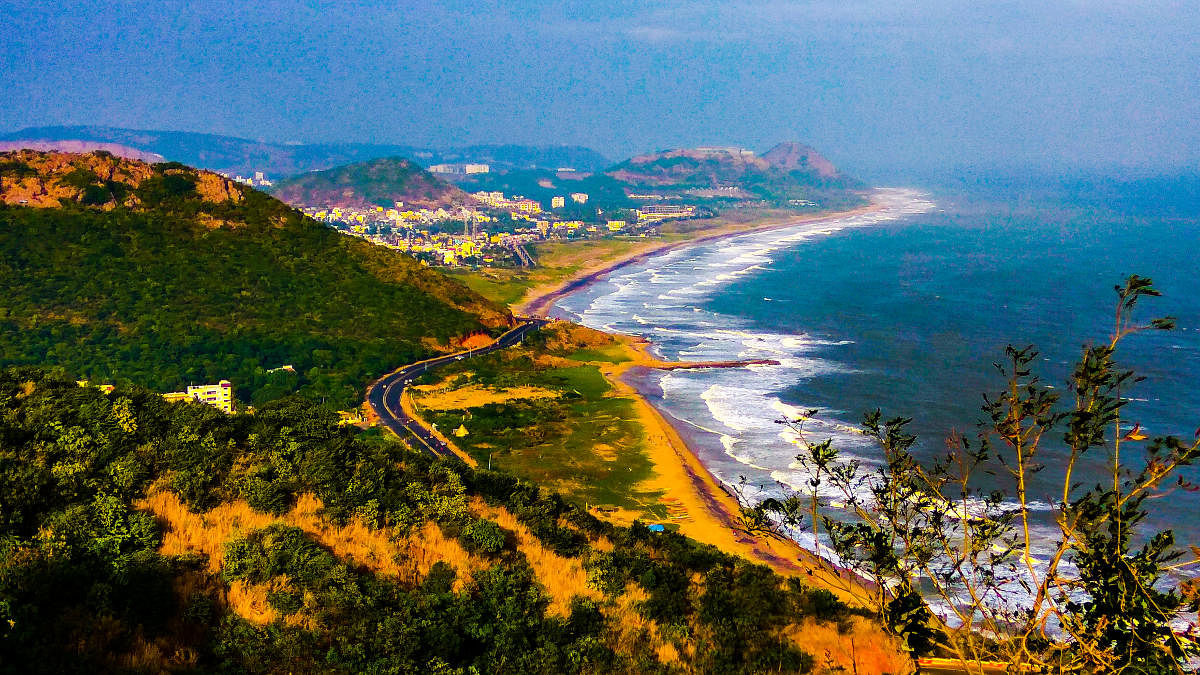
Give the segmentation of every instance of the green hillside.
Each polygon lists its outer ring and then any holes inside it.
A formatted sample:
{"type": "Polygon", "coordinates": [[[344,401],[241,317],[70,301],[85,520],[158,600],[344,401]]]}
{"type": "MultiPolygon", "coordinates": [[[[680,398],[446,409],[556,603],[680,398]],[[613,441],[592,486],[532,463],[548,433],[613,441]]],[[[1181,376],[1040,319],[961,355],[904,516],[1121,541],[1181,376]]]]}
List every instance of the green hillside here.
{"type": "Polygon", "coordinates": [[[846,643],[856,659],[892,653],[892,673],[903,663],[867,620],[825,592],[676,535],[607,525],[552,494],[506,475],[426,459],[376,435],[337,425],[329,410],[297,397],[263,405],[255,415],[225,415],[203,403],[168,403],[151,391],[119,388],[109,394],[25,367],[0,371],[0,641],[1,672],[526,673],[735,673],[845,671],[845,657],[829,650],[846,643]]]}
{"type": "Polygon", "coordinates": [[[3,364],[47,365],[95,382],[127,381],[162,391],[226,378],[234,382],[238,399],[258,403],[295,391],[347,408],[361,402],[364,385],[390,368],[430,352],[460,336],[507,325],[508,314],[461,285],[399,253],[337,234],[264,194],[177,164],[147,165],[101,154],[77,155],[24,152],[0,155],[0,359],[3,364]],[[295,370],[266,371],[288,364],[295,370]]]}
{"type": "Polygon", "coordinates": [[[395,202],[402,202],[407,206],[434,208],[464,203],[471,200],[464,192],[432,175],[419,166],[404,158],[383,158],[300,175],[278,183],[271,193],[289,204],[311,206],[351,208],[367,208],[377,206],[392,207],[395,202]]]}

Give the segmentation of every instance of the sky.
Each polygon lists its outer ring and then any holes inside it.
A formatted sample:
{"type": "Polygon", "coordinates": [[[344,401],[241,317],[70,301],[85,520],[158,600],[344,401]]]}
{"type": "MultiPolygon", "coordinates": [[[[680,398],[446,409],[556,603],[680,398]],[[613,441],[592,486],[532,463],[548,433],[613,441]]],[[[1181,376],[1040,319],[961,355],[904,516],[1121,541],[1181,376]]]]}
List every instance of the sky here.
{"type": "Polygon", "coordinates": [[[481,0],[457,2],[270,0],[0,2],[0,131],[55,124],[99,124],[134,128],[197,131],[284,142],[380,142],[444,147],[479,143],[587,145],[614,159],[670,147],[728,145],[763,150],[784,139],[808,142],[854,174],[873,177],[987,166],[1200,174],[1200,3],[1196,0],[903,0],[765,1],[616,0],[549,3],[481,0]]]}

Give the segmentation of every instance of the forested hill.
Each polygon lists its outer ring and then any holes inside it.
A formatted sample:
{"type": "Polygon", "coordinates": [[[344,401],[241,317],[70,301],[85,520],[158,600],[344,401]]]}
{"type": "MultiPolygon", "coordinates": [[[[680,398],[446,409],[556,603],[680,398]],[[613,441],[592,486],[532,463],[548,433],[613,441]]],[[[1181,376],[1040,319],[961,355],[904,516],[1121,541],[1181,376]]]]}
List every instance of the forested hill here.
{"type": "Polygon", "coordinates": [[[461,285],[399,253],[338,234],[267,195],[212,174],[176,164],[147,164],[98,153],[83,155],[25,152],[0,154],[0,364],[33,364],[57,368],[94,382],[127,381],[161,391],[175,391],[189,384],[233,380],[238,398],[256,404],[295,391],[346,408],[360,403],[365,384],[389,369],[446,346],[461,336],[508,325],[511,315],[461,285]]]}
{"type": "Polygon", "coordinates": [[[464,204],[474,200],[462,190],[438,178],[407,159],[397,157],[373,160],[300,175],[280,182],[270,191],[278,198],[292,205],[365,209],[376,206],[391,208],[397,202],[402,202],[408,207],[433,208],[464,204]]]}
{"type": "Polygon", "coordinates": [[[900,672],[904,663],[877,628],[831,595],[672,533],[611,526],[553,495],[506,474],[432,462],[377,434],[339,425],[328,409],[297,397],[266,404],[253,415],[227,415],[202,403],[168,403],[153,392],[126,387],[107,393],[28,368],[0,372],[0,673],[172,672],[271,673],[783,673],[900,672]]]}

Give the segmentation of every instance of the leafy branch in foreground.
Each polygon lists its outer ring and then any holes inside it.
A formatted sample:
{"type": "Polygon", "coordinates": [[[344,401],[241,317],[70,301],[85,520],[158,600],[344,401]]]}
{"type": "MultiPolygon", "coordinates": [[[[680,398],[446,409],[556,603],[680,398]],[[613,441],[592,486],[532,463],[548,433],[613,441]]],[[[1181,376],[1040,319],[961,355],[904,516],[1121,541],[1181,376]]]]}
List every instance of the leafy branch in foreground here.
{"type": "Polygon", "coordinates": [[[1177,472],[1200,457],[1200,442],[1166,437],[1146,441],[1140,426],[1123,423],[1124,389],[1141,380],[1113,359],[1120,341],[1140,331],[1172,329],[1170,317],[1139,323],[1133,314],[1139,299],[1160,295],[1149,279],[1134,275],[1118,287],[1113,334],[1106,343],[1086,346],[1069,379],[1072,399],[1065,401],[1033,373],[1036,349],[1008,347],[998,369],[1008,383],[1001,393],[984,397],[984,418],[974,439],[952,433],[943,454],[927,464],[916,459],[908,418],[885,419],[878,411],[865,415],[862,431],[880,447],[883,462],[874,469],[855,459],[844,459],[830,439],[814,443],[804,425],[817,411],[786,422],[805,450],[795,458],[811,475],[806,489],[744,507],[742,524],[750,531],[781,537],[802,527],[828,539],[834,561],[858,574],[880,619],[917,655],[936,652],[959,660],[965,671],[983,673],[983,661],[1003,661],[1011,671],[1147,673],[1182,672],[1188,660],[1200,654],[1195,641],[1172,630],[1199,602],[1176,586],[1173,576],[1200,559],[1176,548],[1172,531],[1146,533],[1147,500],[1192,487],[1177,472]],[[1084,462],[1105,472],[1103,480],[1086,487],[1078,474],[1084,462]],[[1054,537],[1033,535],[1038,522],[1053,529],[1054,537]],[[1053,486],[1054,495],[1044,496],[1037,484],[1053,486]],[[1036,518],[1048,501],[1049,518],[1036,518]]]}

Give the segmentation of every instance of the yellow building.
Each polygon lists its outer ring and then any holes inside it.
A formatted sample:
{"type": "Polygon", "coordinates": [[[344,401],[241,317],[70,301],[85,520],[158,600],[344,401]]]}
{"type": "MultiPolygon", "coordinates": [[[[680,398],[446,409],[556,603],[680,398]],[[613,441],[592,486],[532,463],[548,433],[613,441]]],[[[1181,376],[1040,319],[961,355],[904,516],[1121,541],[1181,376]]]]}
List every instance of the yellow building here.
{"type": "Polygon", "coordinates": [[[232,386],[229,380],[221,380],[217,385],[209,385],[189,386],[186,393],[198,401],[212,405],[227,413],[233,413],[232,386]]]}
{"type": "Polygon", "coordinates": [[[210,385],[189,386],[185,392],[174,392],[163,394],[163,398],[169,402],[175,402],[193,400],[214,406],[228,414],[233,414],[232,384],[227,380],[221,380],[218,384],[210,385]]]}
{"type": "Polygon", "coordinates": [[[611,220],[607,222],[607,226],[609,231],[619,231],[623,229],[626,225],[626,221],[622,220],[611,220]]]}
{"type": "Polygon", "coordinates": [[[554,209],[563,208],[565,205],[565,198],[562,196],[554,196],[551,200],[551,208],[554,209]]]}
{"type": "Polygon", "coordinates": [[[513,202],[514,207],[523,213],[532,214],[538,214],[542,212],[542,209],[540,203],[534,200],[528,199],[518,199],[513,202]]]}

